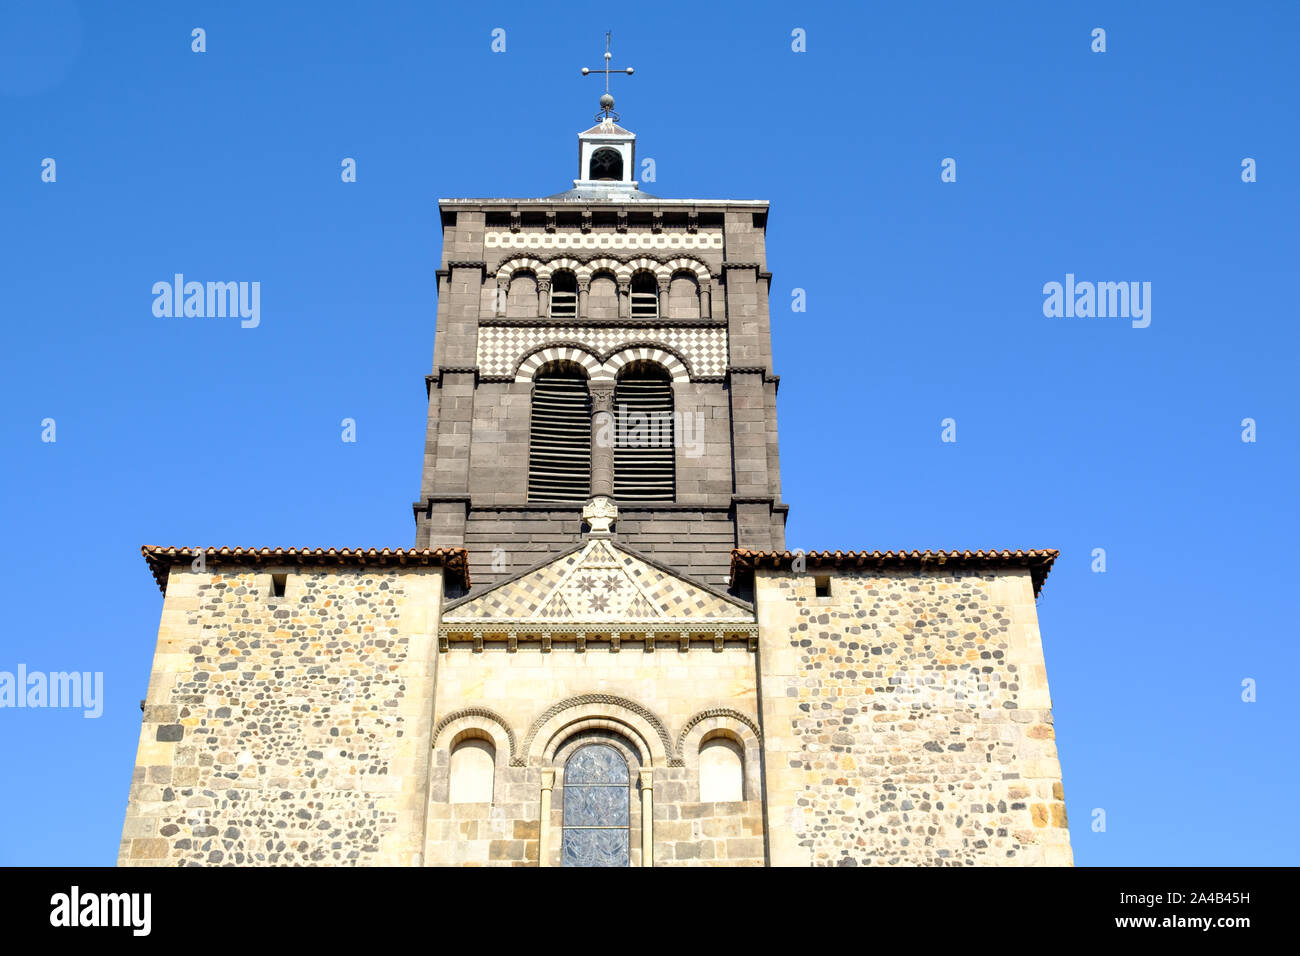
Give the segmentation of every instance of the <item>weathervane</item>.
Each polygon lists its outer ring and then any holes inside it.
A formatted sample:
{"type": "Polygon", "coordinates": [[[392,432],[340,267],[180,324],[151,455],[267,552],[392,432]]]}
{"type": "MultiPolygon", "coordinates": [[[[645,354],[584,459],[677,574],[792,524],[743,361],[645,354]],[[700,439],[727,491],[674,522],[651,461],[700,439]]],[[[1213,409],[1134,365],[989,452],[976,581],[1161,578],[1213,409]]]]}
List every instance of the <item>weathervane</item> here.
{"type": "MultiPolygon", "coordinates": [[[[607,122],[617,122],[621,117],[613,110],[614,99],[610,92],[609,80],[611,71],[610,63],[612,56],[610,49],[611,32],[606,32],[606,50],[604,54],[605,67],[596,69],[582,68],[581,72],[583,76],[603,72],[605,77],[605,91],[600,100],[600,111],[594,116],[598,121],[607,122]]],[[[629,67],[623,70],[613,72],[624,72],[628,75],[635,73],[633,68],[629,67]]]]}

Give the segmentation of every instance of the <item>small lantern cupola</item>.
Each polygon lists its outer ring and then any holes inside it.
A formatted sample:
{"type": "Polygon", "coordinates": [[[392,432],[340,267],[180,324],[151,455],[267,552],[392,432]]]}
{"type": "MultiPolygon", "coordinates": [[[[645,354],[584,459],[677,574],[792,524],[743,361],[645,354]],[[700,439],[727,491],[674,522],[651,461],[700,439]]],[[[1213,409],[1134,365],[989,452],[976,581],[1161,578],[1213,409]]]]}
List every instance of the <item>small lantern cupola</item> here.
{"type": "Polygon", "coordinates": [[[603,68],[595,70],[582,68],[583,76],[604,73],[606,90],[600,99],[600,110],[596,115],[597,125],[579,134],[579,176],[573,181],[576,188],[638,190],[638,184],[635,178],[635,135],[617,124],[620,118],[614,110],[614,99],[609,89],[609,80],[611,72],[619,72],[631,75],[635,72],[631,67],[615,71],[610,66],[612,55],[609,49],[610,34],[607,33],[603,68]]]}
{"type": "Polygon", "coordinates": [[[634,178],[635,168],[635,135],[611,121],[605,121],[579,134],[579,176],[574,182],[575,187],[616,187],[620,189],[638,189],[638,184],[634,178]]]}

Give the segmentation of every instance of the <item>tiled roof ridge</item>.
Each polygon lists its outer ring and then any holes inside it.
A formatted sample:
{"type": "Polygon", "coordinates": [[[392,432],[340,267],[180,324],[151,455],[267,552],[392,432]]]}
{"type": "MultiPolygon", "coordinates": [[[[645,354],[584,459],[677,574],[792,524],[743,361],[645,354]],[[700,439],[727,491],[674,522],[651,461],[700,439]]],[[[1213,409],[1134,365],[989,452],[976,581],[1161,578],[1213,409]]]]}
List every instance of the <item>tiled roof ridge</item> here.
{"type": "Polygon", "coordinates": [[[371,562],[380,565],[417,563],[423,565],[439,565],[462,578],[465,587],[469,587],[468,553],[466,549],[451,547],[429,548],[365,548],[231,547],[227,546],[203,548],[145,545],[140,550],[161,590],[165,590],[168,571],[172,565],[185,561],[191,561],[202,552],[206,560],[222,561],[230,559],[264,563],[270,560],[288,560],[298,564],[353,563],[363,566],[371,562]]]}
{"type": "Polygon", "coordinates": [[[820,551],[732,549],[730,576],[733,586],[739,573],[761,567],[787,569],[799,554],[812,567],[825,565],[867,567],[943,566],[950,563],[959,566],[987,565],[992,566],[1023,566],[1031,569],[1035,598],[1039,595],[1053,563],[1060,552],[1054,549],[903,550],[893,551],[824,550],[820,551]]]}

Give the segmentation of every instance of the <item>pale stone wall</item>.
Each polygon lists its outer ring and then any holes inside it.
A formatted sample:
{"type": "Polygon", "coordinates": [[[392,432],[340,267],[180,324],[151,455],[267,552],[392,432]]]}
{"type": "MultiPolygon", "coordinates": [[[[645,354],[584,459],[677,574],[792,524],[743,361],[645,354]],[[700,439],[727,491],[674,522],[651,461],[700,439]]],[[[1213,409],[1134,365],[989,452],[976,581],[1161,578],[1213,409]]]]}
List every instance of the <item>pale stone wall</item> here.
{"type": "Polygon", "coordinates": [[[420,863],[433,689],[435,635],[443,589],[440,568],[318,570],[290,568],[202,572],[173,568],[167,586],[119,858],[119,865],[260,864],[405,865],[420,863]],[[271,597],[273,571],[288,572],[284,598],[271,597]]]}
{"type": "Polygon", "coordinates": [[[443,576],[438,568],[289,568],[285,597],[272,597],[272,569],[193,572],[181,566],[168,583],[119,858],[120,864],[559,865],[565,756],[584,740],[607,740],[626,753],[632,777],[631,863],[642,864],[643,788],[652,789],[654,865],[1069,864],[1071,857],[1043,657],[1028,571],[832,571],[830,597],[816,597],[813,575],[760,570],[754,574],[759,630],[757,652],[741,641],[652,642],[588,637],[586,645],[495,640],[437,648],[443,576]],[[700,747],[720,736],[736,744],[743,764],[743,799],[718,802],[701,790],[700,747]],[[492,774],[491,801],[450,804],[451,752],[463,741],[476,741],[476,772],[492,774]],[[542,821],[543,780],[549,780],[550,815],[542,821]]]}
{"type": "Polygon", "coordinates": [[[813,575],[758,570],[755,584],[760,630],[761,689],[771,865],[937,864],[942,865],[1069,865],[1072,861],[1045,669],[1030,575],[1019,570],[909,572],[880,570],[869,572],[830,571],[831,596],[816,597],[813,575]]]}
{"type": "MultiPolygon", "coordinates": [[[[568,644],[544,653],[535,643],[510,651],[505,644],[486,642],[481,653],[459,645],[439,654],[434,737],[430,773],[426,860],[433,865],[560,865],[565,747],[582,735],[610,740],[629,754],[634,781],[642,768],[652,771],[655,865],[762,865],[764,859],[759,740],[757,734],[756,655],[740,643],[715,653],[710,642],[694,642],[688,652],[680,652],[677,642],[662,642],[649,653],[642,642],[627,642],[618,652],[595,640],[581,654],[568,644]],[[468,734],[491,738],[497,754],[495,795],[492,805],[448,803],[450,755],[456,742],[468,734]],[[745,758],[745,800],[731,803],[700,802],[698,770],[699,745],[711,733],[734,738],[745,758]],[[548,839],[543,846],[540,814],[543,770],[555,771],[548,839]]],[[[632,865],[641,865],[640,790],[633,786],[632,865]]]]}

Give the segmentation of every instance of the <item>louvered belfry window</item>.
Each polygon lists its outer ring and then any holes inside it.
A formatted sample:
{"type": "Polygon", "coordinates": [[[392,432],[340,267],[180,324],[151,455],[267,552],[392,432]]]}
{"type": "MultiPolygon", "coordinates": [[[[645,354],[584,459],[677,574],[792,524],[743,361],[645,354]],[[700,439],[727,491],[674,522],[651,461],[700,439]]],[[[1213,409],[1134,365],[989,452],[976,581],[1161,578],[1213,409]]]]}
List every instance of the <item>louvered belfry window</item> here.
{"type": "Polygon", "coordinates": [[[654,363],[635,363],[626,367],[616,384],[614,395],[615,429],[614,470],[615,498],[630,500],[673,500],[675,496],[672,386],[667,371],[654,363]]]}
{"type": "Polygon", "coordinates": [[[534,377],[531,414],[528,501],[585,502],[589,496],[591,464],[591,405],[586,376],[575,366],[558,364],[545,367],[534,377]]]}
{"type": "Polygon", "coordinates": [[[639,272],[632,277],[630,288],[630,308],[632,319],[653,319],[659,317],[658,287],[656,278],[652,274],[645,272],[639,272]]]}

